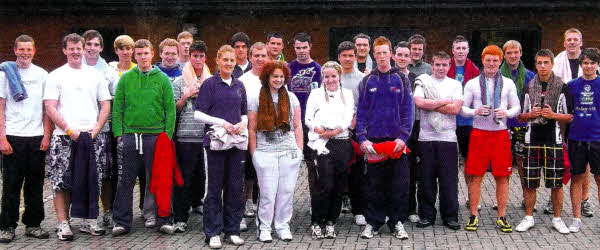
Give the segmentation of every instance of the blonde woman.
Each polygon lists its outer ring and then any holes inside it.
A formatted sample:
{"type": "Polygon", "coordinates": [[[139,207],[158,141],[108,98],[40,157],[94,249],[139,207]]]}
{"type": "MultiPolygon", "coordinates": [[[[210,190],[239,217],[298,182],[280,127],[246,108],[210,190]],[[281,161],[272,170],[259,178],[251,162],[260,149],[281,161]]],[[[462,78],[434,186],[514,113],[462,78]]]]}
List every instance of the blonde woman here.
{"type": "Polygon", "coordinates": [[[340,80],[342,72],[342,66],[336,62],[330,61],[322,66],[323,85],[319,88],[312,91],[307,102],[305,123],[309,129],[308,140],[308,146],[317,152],[315,172],[316,180],[313,187],[312,214],[311,222],[312,237],[316,239],[336,237],[334,225],[340,213],[342,201],[349,164],[352,158],[353,150],[348,129],[351,124],[354,113],[354,100],[351,90],[342,88],[340,80]],[[325,226],[325,235],[321,232],[325,226]]]}

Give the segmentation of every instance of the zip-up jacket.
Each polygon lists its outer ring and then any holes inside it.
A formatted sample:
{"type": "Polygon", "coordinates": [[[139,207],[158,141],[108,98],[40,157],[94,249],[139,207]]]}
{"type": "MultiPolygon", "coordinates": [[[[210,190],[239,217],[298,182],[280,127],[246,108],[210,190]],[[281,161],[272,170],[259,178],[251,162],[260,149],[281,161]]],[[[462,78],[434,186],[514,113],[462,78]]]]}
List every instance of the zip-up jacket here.
{"type": "Polygon", "coordinates": [[[156,67],[154,67],[148,72],[142,73],[137,66],[122,75],[118,84],[113,103],[113,132],[115,137],[130,133],[146,133],[157,134],[164,131],[171,139],[173,135],[175,123],[175,105],[172,87],[170,82],[166,74],[156,67]]]}
{"type": "Polygon", "coordinates": [[[387,72],[381,73],[378,68],[374,69],[369,75],[365,76],[359,85],[359,99],[357,107],[356,126],[356,134],[360,143],[368,139],[387,138],[400,139],[406,142],[411,132],[414,120],[414,106],[412,94],[412,87],[407,77],[397,67],[393,67],[387,72]]]}

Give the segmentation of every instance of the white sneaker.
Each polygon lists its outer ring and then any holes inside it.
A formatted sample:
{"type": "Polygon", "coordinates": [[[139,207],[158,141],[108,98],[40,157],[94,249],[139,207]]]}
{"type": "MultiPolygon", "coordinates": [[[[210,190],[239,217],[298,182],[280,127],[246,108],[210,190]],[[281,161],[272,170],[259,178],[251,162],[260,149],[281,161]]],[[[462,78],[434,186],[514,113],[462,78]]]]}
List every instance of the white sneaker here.
{"type": "Polygon", "coordinates": [[[311,232],[312,239],[322,239],[324,238],[324,234],[323,236],[321,228],[319,225],[314,224],[310,226],[312,227],[311,228],[312,234],[311,232]]]}
{"type": "Polygon", "coordinates": [[[288,242],[292,241],[293,237],[290,231],[291,230],[284,230],[279,233],[279,238],[284,241],[287,242],[288,242]]]}
{"type": "Polygon", "coordinates": [[[244,216],[245,217],[254,217],[255,214],[254,213],[252,200],[247,200],[245,205],[244,216]]]}
{"type": "Polygon", "coordinates": [[[369,224],[367,224],[361,234],[360,237],[364,239],[370,239],[377,235],[377,232],[373,230],[372,226],[369,224]]]}
{"type": "Polygon", "coordinates": [[[355,215],[355,221],[356,225],[363,226],[367,224],[366,219],[364,216],[365,215],[360,214],[359,215],[355,215]]]}
{"type": "Polygon", "coordinates": [[[529,229],[534,227],[535,225],[533,216],[525,216],[525,217],[515,229],[516,231],[520,232],[524,232],[529,230],[529,229]]]}
{"type": "Polygon", "coordinates": [[[57,225],[57,235],[59,240],[64,241],[68,241],[73,240],[73,234],[72,232],[69,224],[68,221],[63,221],[57,225]]]}
{"type": "Polygon", "coordinates": [[[245,218],[242,218],[241,222],[240,223],[240,231],[243,232],[247,231],[248,230],[248,226],[246,221],[245,218]]]}
{"type": "Polygon", "coordinates": [[[408,219],[410,222],[414,223],[418,223],[420,220],[419,216],[417,214],[413,214],[409,216],[408,219]]]}
{"type": "Polygon", "coordinates": [[[145,220],[145,227],[147,228],[151,228],[156,226],[156,217],[150,217],[145,220]]]}
{"type": "Polygon", "coordinates": [[[405,240],[409,238],[407,233],[404,228],[402,223],[399,221],[398,221],[395,227],[395,231],[394,234],[396,238],[403,240],[405,240]]]}
{"type": "Polygon", "coordinates": [[[170,223],[165,223],[167,224],[163,224],[160,228],[159,231],[163,233],[171,235],[175,233],[176,229],[174,225],[170,223]]]}
{"type": "Polygon", "coordinates": [[[560,218],[553,218],[552,223],[553,224],[553,228],[557,230],[559,233],[564,234],[569,234],[570,232],[569,228],[565,225],[564,221],[560,218]]]}
{"type": "Polygon", "coordinates": [[[271,232],[266,230],[259,230],[258,233],[258,239],[260,242],[267,243],[271,243],[273,239],[272,240],[271,232]]]}
{"type": "Polygon", "coordinates": [[[576,233],[580,231],[580,229],[583,225],[583,223],[580,218],[574,218],[572,222],[571,226],[569,226],[569,231],[572,233],[576,233]]]}
{"type": "Polygon", "coordinates": [[[238,246],[243,245],[245,243],[243,239],[240,236],[236,235],[231,235],[225,239],[225,241],[231,244],[238,246]]]}
{"type": "Polygon", "coordinates": [[[80,231],[83,232],[96,236],[104,235],[105,233],[105,229],[99,226],[96,219],[83,219],[80,227],[80,231]]]}
{"type": "Polygon", "coordinates": [[[209,239],[209,247],[212,249],[218,249],[222,247],[222,244],[219,236],[214,236],[209,239]]]}
{"type": "Polygon", "coordinates": [[[335,228],[334,225],[326,225],[325,230],[325,238],[329,239],[333,239],[336,238],[335,228]]]}
{"type": "Polygon", "coordinates": [[[183,222],[177,222],[175,225],[175,232],[177,233],[181,233],[186,231],[187,229],[187,223],[183,222]]]}
{"type": "Polygon", "coordinates": [[[116,226],[112,228],[112,236],[115,237],[113,236],[118,236],[124,234],[128,233],[127,232],[127,231],[124,227],[120,226],[116,226]]]}

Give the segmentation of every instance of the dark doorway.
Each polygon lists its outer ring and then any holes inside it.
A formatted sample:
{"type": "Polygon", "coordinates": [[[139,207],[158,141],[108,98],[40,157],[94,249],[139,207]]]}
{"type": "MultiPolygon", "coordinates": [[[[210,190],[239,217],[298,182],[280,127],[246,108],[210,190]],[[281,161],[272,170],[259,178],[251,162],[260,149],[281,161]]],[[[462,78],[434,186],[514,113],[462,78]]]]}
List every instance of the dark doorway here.
{"type": "MultiPolygon", "coordinates": [[[[353,41],[353,37],[359,33],[364,33],[371,37],[371,46],[374,39],[380,36],[384,36],[390,40],[393,48],[399,41],[407,41],[411,35],[415,34],[415,30],[411,29],[404,28],[382,27],[332,27],[329,31],[329,59],[337,62],[337,48],[340,43],[344,41],[353,41]]],[[[372,55],[372,49],[371,51],[371,57],[372,55]]],[[[422,32],[419,34],[423,34],[422,32]]],[[[393,63],[393,59],[391,62],[393,63]]]]}
{"type": "Polygon", "coordinates": [[[492,44],[499,46],[501,48],[506,41],[511,40],[515,40],[520,42],[523,49],[523,51],[521,59],[527,69],[535,71],[534,58],[535,54],[541,49],[541,29],[537,26],[529,26],[525,27],[515,27],[483,28],[477,29],[471,32],[470,44],[471,48],[470,52],[471,58],[475,63],[477,65],[481,66],[481,57],[479,56],[485,47],[492,44]]]}
{"type": "Polygon", "coordinates": [[[91,29],[95,29],[102,35],[104,46],[103,50],[99,55],[106,60],[106,62],[118,61],[118,56],[115,54],[113,45],[115,38],[121,35],[126,34],[124,28],[112,28],[90,27],[85,27],[81,28],[75,28],[71,29],[68,33],[76,33],[82,35],[86,31],[91,29]]]}

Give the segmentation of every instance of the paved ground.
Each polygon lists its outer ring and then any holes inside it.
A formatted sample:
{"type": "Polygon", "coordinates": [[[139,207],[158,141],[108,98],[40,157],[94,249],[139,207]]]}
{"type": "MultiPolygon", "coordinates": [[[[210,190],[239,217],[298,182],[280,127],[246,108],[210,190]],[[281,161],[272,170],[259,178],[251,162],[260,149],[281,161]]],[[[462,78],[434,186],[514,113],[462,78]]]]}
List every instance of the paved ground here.
{"type": "MultiPolygon", "coordinates": [[[[492,209],[495,197],[494,184],[491,176],[487,176],[482,193],[481,227],[477,232],[451,231],[442,226],[439,218],[434,227],[419,229],[409,222],[404,226],[409,234],[410,240],[401,241],[391,236],[387,228],[382,228],[379,235],[369,240],[361,239],[359,235],[361,228],[353,223],[353,217],[349,214],[343,214],[337,226],[338,239],[312,240],[309,231],[310,219],[308,189],[304,168],[298,180],[294,204],[294,216],[291,224],[294,235],[293,241],[288,243],[278,240],[275,235],[273,243],[263,244],[256,240],[255,227],[251,222],[250,230],[240,235],[246,240],[246,244],[238,249],[389,249],[412,248],[450,249],[467,248],[488,249],[492,248],[523,249],[553,248],[564,249],[600,249],[600,223],[596,193],[596,185],[592,184],[591,194],[596,213],[596,217],[583,219],[585,225],[579,234],[562,235],[551,228],[551,215],[544,215],[541,211],[549,196],[548,190],[540,189],[538,193],[538,212],[534,214],[537,226],[528,232],[505,234],[495,228],[495,218],[496,212],[492,209]]],[[[21,225],[17,230],[17,236],[14,242],[0,247],[8,249],[44,249],[48,248],[57,249],[73,248],[146,249],[206,248],[202,231],[202,216],[195,214],[191,216],[187,233],[170,236],[159,233],[154,230],[144,228],[139,209],[134,208],[134,227],[130,235],[114,238],[110,235],[102,236],[91,236],[80,232],[74,228],[75,240],[71,242],[60,242],[53,233],[50,239],[46,240],[31,239],[23,236],[24,230],[21,225]]],[[[511,179],[511,192],[507,211],[509,220],[515,227],[525,215],[521,207],[521,190],[516,177],[511,179]]],[[[50,231],[55,227],[56,219],[50,193],[47,184],[44,192],[46,217],[42,226],[50,231]]],[[[460,218],[463,225],[468,219],[468,212],[464,206],[466,191],[462,176],[460,174],[459,199],[461,205],[460,218]]],[[[570,224],[572,216],[567,188],[565,188],[564,217],[566,223],[570,224]]],[[[229,245],[225,245],[225,249],[234,249],[229,245]]]]}

